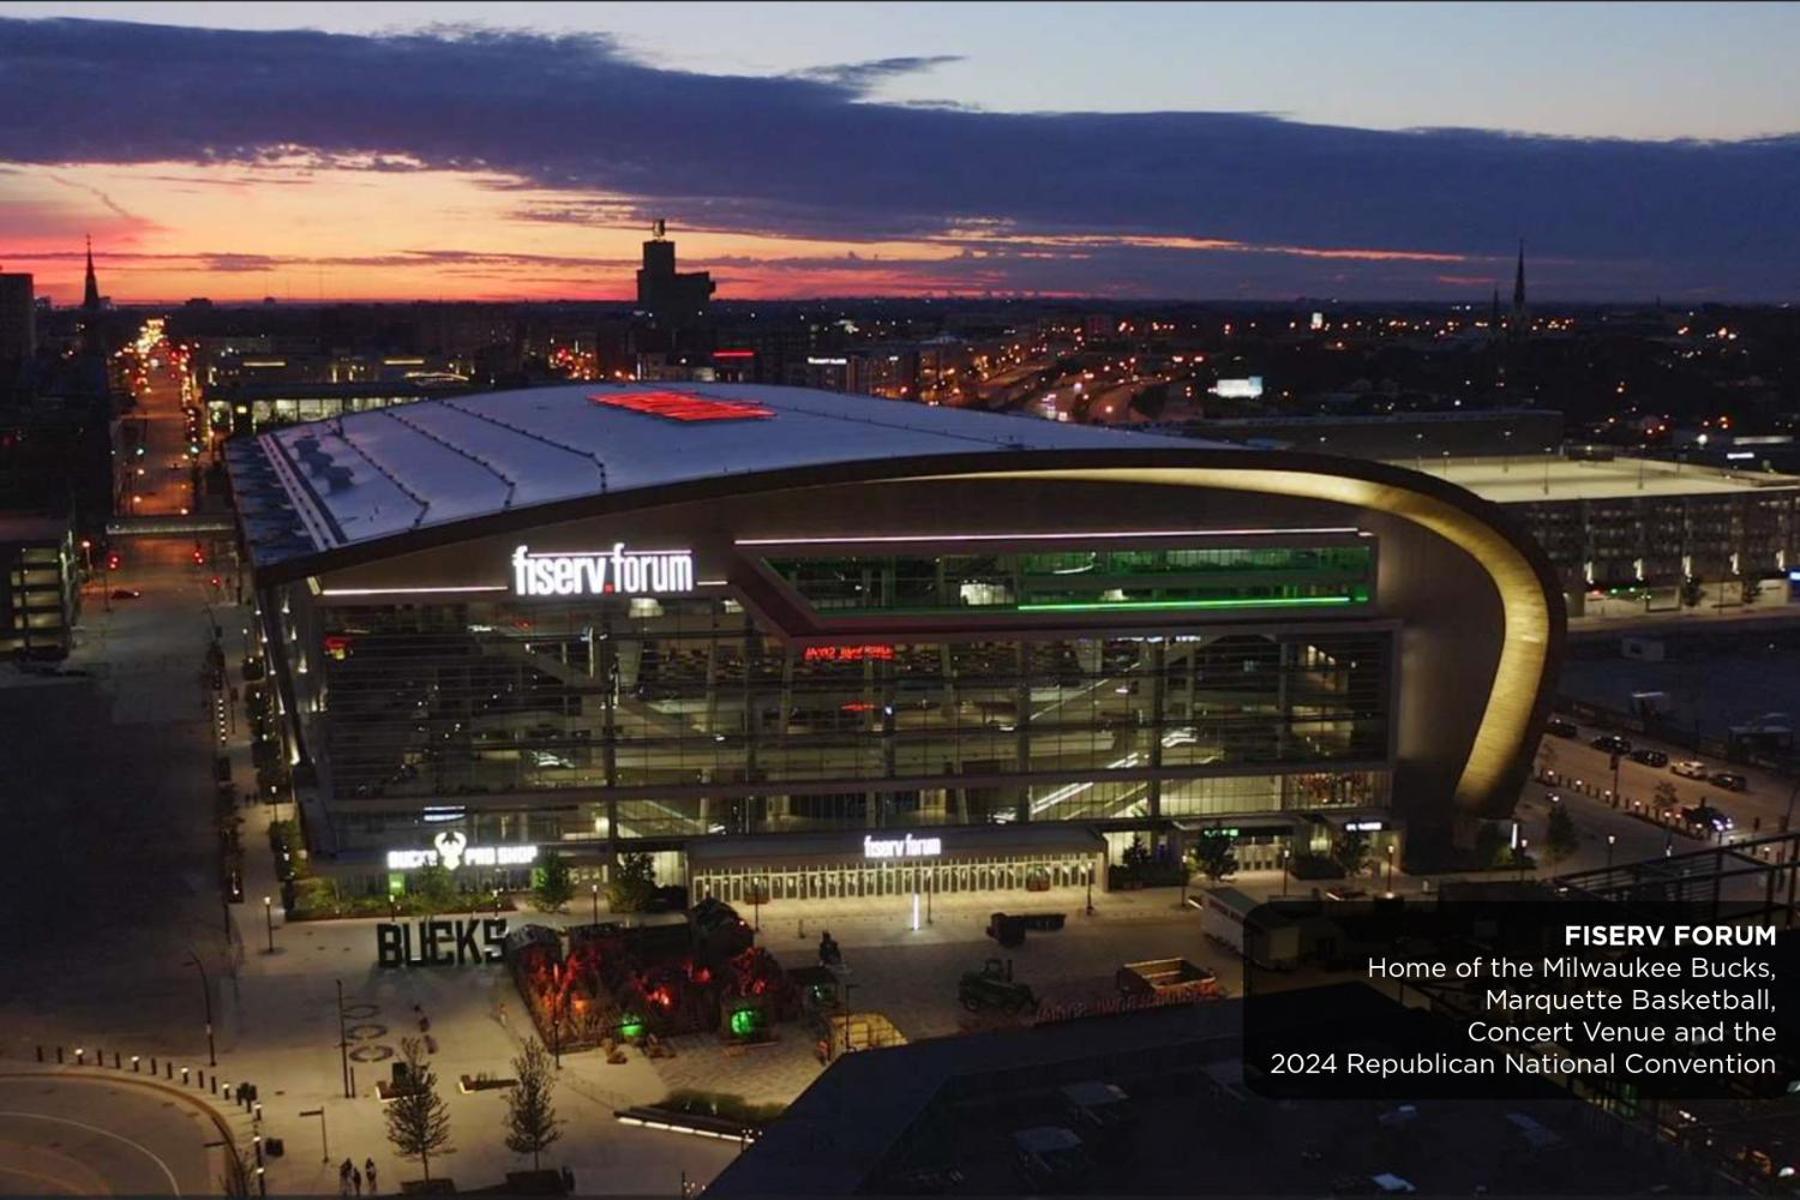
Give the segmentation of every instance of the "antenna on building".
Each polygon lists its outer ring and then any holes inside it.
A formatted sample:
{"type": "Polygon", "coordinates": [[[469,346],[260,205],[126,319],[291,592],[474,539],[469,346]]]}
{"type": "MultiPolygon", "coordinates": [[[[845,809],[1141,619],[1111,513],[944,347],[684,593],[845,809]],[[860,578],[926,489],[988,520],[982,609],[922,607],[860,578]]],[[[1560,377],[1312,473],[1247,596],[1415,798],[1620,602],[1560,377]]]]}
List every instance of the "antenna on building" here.
{"type": "Polygon", "coordinates": [[[653,237],[658,240],[664,239],[666,235],[666,219],[662,218],[657,218],[653,220],[652,229],[653,237]]]}

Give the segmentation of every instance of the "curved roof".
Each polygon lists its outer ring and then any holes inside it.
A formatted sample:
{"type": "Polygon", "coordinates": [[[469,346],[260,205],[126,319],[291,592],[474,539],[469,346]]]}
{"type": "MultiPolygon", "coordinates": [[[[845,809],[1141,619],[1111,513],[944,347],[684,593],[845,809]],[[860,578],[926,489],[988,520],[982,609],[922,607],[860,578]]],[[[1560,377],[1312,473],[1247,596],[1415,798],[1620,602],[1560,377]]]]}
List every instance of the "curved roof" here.
{"type": "Polygon", "coordinates": [[[227,460],[253,559],[259,566],[418,530],[544,504],[722,476],[893,458],[1040,450],[1223,448],[1223,444],[798,388],[732,384],[579,384],[439,398],[283,428],[231,444],[227,460]]]}

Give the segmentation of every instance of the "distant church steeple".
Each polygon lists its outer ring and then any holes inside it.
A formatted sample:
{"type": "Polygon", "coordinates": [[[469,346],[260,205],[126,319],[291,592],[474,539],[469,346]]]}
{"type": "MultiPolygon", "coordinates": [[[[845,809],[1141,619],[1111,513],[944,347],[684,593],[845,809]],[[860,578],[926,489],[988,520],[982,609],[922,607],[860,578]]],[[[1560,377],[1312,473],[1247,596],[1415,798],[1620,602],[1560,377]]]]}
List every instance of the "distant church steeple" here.
{"type": "Polygon", "coordinates": [[[1524,338],[1529,330],[1529,323],[1526,300],[1525,263],[1523,241],[1521,238],[1519,245],[1513,294],[1510,331],[1515,338],[1524,338]]]}
{"type": "Polygon", "coordinates": [[[101,306],[101,299],[97,283],[92,252],[91,235],[87,239],[86,267],[83,309],[90,313],[98,312],[101,306]]]}

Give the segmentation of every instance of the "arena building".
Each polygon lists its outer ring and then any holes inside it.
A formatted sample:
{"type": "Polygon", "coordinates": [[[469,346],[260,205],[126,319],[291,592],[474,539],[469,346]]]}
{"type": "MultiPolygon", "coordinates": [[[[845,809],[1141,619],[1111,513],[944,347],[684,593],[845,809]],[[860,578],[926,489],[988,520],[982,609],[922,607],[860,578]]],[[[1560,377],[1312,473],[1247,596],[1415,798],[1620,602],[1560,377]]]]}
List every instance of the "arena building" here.
{"type": "Polygon", "coordinates": [[[596,881],[624,851],[653,853],[659,881],[729,898],[795,899],[1099,885],[1135,837],[1163,851],[1204,829],[1235,830],[1241,865],[1273,867],[1354,827],[1418,864],[1514,802],[1562,639],[1562,604],[1551,570],[1491,504],[1443,481],[1387,464],[1285,451],[1263,451],[774,386],[586,384],[430,400],[236,439],[227,451],[261,632],[316,866],[351,890],[397,889],[422,864],[453,866],[469,888],[519,887],[551,846],[596,881]]]}

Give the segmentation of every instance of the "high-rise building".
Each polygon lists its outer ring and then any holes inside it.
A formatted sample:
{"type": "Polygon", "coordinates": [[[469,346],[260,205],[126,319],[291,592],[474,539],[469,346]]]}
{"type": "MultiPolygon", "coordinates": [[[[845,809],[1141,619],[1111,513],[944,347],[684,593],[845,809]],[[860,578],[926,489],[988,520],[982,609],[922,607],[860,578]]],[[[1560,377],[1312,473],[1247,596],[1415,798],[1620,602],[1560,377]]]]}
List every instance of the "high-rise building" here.
{"type": "Polygon", "coordinates": [[[676,269],[675,244],[666,238],[666,224],[661,218],[654,222],[652,239],[643,243],[643,267],[636,273],[638,306],[649,314],[659,328],[671,333],[678,333],[698,326],[705,321],[715,286],[708,272],[679,273],[676,269]]]}
{"type": "Polygon", "coordinates": [[[34,280],[32,275],[19,273],[0,273],[0,363],[16,363],[32,358],[35,352],[35,319],[34,280]]]}

